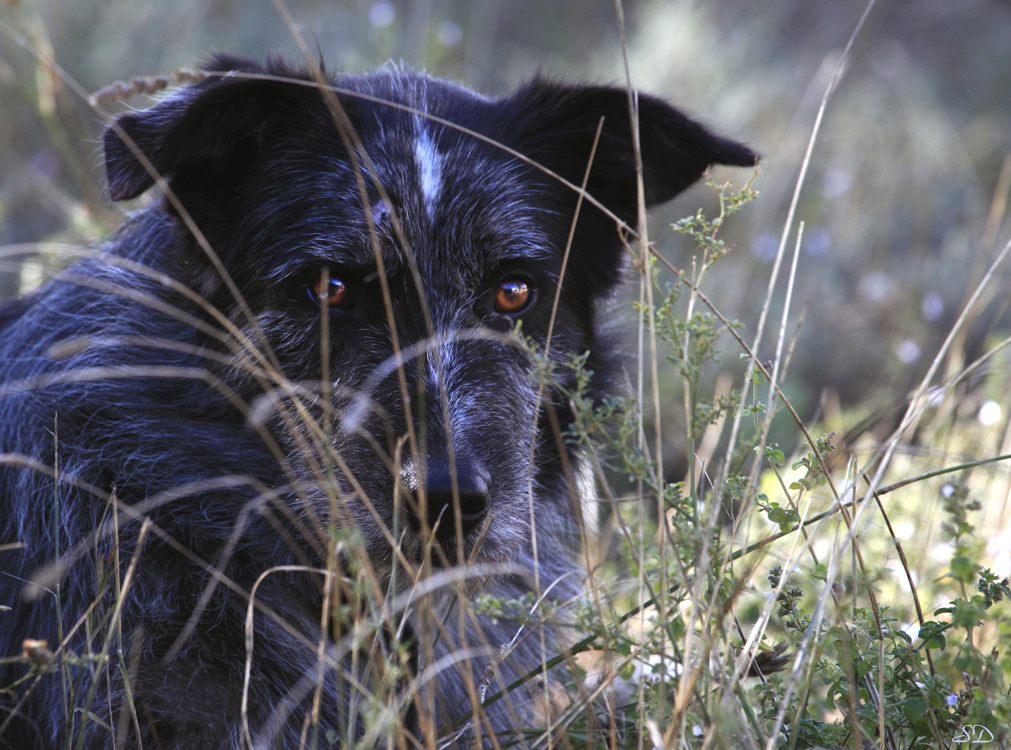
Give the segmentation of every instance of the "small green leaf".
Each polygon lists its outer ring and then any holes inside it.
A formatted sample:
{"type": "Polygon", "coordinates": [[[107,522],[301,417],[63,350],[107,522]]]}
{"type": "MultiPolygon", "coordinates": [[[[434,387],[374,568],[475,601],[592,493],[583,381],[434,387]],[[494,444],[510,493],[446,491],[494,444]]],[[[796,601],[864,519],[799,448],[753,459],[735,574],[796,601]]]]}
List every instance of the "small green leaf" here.
{"type": "MultiPolygon", "coordinates": [[[[934,621],[925,621],[918,631],[918,637],[924,641],[923,646],[929,649],[944,649],[946,644],[946,639],[943,633],[945,626],[941,623],[934,621]]],[[[935,612],[935,615],[939,613],[935,612]]]]}
{"type": "Polygon", "coordinates": [[[794,526],[799,522],[799,516],[792,510],[784,508],[776,507],[768,512],[769,519],[780,526],[781,531],[785,533],[791,531],[794,526]]]}
{"type": "Polygon", "coordinates": [[[979,565],[968,558],[963,556],[955,556],[951,562],[951,570],[952,574],[955,579],[965,583],[973,583],[977,577],[979,569],[979,565]]]}
{"type": "Polygon", "coordinates": [[[911,696],[904,701],[902,705],[902,709],[911,729],[919,736],[929,736],[931,729],[928,714],[928,705],[920,696],[911,696]]]}

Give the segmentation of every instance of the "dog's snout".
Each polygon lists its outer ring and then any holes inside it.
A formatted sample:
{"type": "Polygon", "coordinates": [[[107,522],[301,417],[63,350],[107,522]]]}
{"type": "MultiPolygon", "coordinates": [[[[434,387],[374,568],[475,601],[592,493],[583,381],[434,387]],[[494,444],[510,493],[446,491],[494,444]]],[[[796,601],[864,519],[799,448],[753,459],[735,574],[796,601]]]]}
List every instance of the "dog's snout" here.
{"type": "Polygon", "coordinates": [[[431,462],[424,481],[417,484],[416,490],[423,490],[424,496],[418,491],[414,505],[408,502],[408,516],[413,527],[418,531],[422,528],[420,513],[423,507],[428,529],[434,529],[437,537],[441,539],[452,539],[456,533],[456,515],[458,507],[462,533],[466,536],[483,522],[487,514],[489,505],[489,485],[487,473],[482,468],[467,461],[458,460],[455,464],[455,472],[451,472],[448,462],[431,462]]]}

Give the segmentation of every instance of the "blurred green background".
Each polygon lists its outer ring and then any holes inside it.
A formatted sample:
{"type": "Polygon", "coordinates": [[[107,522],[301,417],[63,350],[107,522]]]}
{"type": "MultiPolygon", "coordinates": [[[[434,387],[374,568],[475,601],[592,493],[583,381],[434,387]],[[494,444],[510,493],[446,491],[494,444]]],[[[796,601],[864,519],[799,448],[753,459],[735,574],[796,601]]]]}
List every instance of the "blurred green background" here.
{"type": "MultiPolygon", "coordinates": [[[[786,389],[803,416],[812,416],[837,405],[870,411],[900,401],[923,374],[972,288],[1009,234],[1003,208],[1008,188],[1000,177],[1011,148],[1011,4],[1005,0],[880,0],[856,42],[844,78],[829,104],[797,215],[806,227],[794,295],[796,311],[806,310],[786,389]]],[[[27,48],[49,55],[88,92],[135,75],[152,75],[201,64],[213,50],[257,56],[275,52],[298,58],[298,48],[271,0],[4,0],[0,13],[0,241],[8,254],[35,242],[90,243],[120,222],[123,210],[103,198],[99,117],[27,48]]],[[[743,3],[732,0],[628,0],[624,5],[632,80],[642,90],[663,95],[728,135],[749,142],[765,156],[755,186],[762,194],[727,230],[734,249],[709,279],[709,294],[728,317],[740,319],[750,340],[815,115],[836,61],[865,5],[837,0],[777,0],[743,3]]],[[[397,0],[330,2],[292,0],[288,6],[302,33],[333,69],[359,71],[394,61],[460,81],[489,95],[502,94],[538,71],[562,79],[624,83],[613,2],[609,0],[397,0]]],[[[667,225],[703,205],[712,210],[713,191],[698,187],[654,215],[651,238],[677,266],[690,266],[690,246],[667,225]]],[[[1001,271],[949,369],[977,353],[1007,326],[1007,271],[1001,271]]],[[[39,264],[6,259],[0,274],[0,296],[10,297],[38,282],[39,264]]],[[[739,169],[714,175],[743,184],[748,174],[739,169]]],[[[615,313],[615,326],[635,322],[627,306],[615,313]]],[[[995,430],[1007,426],[1005,407],[992,424],[995,430]]],[[[775,338],[767,333],[763,357],[771,357],[775,338]]],[[[725,364],[737,368],[737,351],[726,351],[725,364]]],[[[129,103],[146,107],[144,96],[129,103]]]]}

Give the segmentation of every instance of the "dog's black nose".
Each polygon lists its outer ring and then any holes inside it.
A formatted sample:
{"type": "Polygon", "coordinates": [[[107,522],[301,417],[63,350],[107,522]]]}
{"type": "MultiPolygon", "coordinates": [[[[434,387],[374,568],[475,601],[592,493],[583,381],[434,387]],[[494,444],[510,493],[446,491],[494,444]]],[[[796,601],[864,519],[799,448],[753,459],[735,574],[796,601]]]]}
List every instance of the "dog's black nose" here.
{"type": "MultiPolygon", "coordinates": [[[[439,540],[454,539],[456,531],[456,517],[452,476],[447,462],[429,462],[426,480],[421,488],[425,491],[427,508],[426,513],[428,529],[434,529],[439,540]]],[[[487,473],[481,468],[463,460],[456,460],[455,465],[456,489],[462,531],[465,536],[481,525],[487,514],[489,502],[487,473]]],[[[418,513],[421,507],[421,500],[419,492],[415,503],[408,503],[408,517],[416,532],[422,527],[418,513]]]]}

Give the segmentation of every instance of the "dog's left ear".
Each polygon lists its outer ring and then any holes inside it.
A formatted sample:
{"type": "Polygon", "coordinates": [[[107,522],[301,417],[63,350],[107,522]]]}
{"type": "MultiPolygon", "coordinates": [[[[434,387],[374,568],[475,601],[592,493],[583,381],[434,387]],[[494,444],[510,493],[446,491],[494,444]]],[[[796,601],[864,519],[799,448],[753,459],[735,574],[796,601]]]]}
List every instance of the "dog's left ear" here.
{"type": "Polygon", "coordinates": [[[314,111],[324,111],[321,97],[314,89],[270,79],[279,77],[310,81],[309,73],[291,67],[279,58],[269,58],[264,65],[239,57],[216,55],[206,68],[217,73],[200,82],[183,87],[151,108],[121,115],[104,133],[105,164],[109,197],[116,201],[135,198],[155,184],[155,173],[165,178],[181,200],[191,199],[187,210],[196,211],[215,193],[225,194],[241,182],[278,123],[285,121],[310,121],[314,111]]]}
{"type": "MultiPolygon", "coordinates": [[[[588,192],[627,223],[634,224],[637,212],[636,170],[627,91],[616,87],[563,85],[536,78],[508,98],[510,145],[576,185],[581,184],[600,119],[605,118],[587,187],[588,192]]],[[[639,129],[646,205],[650,206],[670,200],[700,178],[710,165],[754,166],[760,157],[748,147],[713,133],[664,101],[648,95],[638,94],[639,129]]]]}

